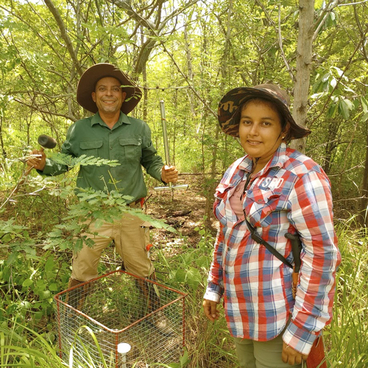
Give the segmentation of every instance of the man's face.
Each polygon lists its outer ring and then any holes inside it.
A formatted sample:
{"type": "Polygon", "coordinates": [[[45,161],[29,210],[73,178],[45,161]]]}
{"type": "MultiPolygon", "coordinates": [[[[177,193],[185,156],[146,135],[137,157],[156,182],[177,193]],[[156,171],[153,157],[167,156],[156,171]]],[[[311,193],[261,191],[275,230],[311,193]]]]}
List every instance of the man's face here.
{"type": "Polygon", "coordinates": [[[120,109],[126,97],[126,92],[123,92],[121,88],[121,84],[116,78],[110,77],[104,77],[97,82],[94,92],[92,92],[92,99],[96,104],[99,112],[110,114],[120,112],[120,109]]]}

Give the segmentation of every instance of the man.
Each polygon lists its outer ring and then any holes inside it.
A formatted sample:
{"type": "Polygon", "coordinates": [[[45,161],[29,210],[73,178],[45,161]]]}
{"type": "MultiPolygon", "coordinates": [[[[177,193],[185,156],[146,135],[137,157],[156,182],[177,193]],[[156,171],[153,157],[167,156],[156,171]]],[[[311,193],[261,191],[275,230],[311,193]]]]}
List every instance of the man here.
{"type": "MultiPolygon", "coordinates": [[[[84,155],[119,161],[120,165],[116,167],[87,165],[80,167],[77,182],[78,188],[91,188],[104,191],[119,190],[122,195],[132,197],[129,206],[138,207],[147,193],[142,170],[142,165],[150,176],[167,183],[177,181],[178,173],[175,167],[164,166],[161,157],[157,155],[151,141],[150,127],[143,121],[126,115],[140,102],[141,90],[133,84],[123,72],[110,64],[104,63],[92,66],[82,76],[77,87],[77,101],[81,106],[96,115],[75,122],[68,130],[66,139],[62,146],[62,153],[77,157],[84,155]]],[[[91,248],[85,245],[80,252],[73,254],[72,271],[69,288],[90,280],[98,276],[97,268],[102,251],[113,241],[127,271],[145,278],[154,276],[154,269],[146,251],[146,230],[142,227],[143,221],[137,217],[127,213],[123,218],[113,223],[105,223],[97,229],[91,226],[90,233],[99,232],[92,238],[95,245],[91,248]]],[[[27,163],[44,175],[57,175],[65,172],[69,169],[46,158],[44,152],[36,150],[32,151],[43,156],[33,158],[27,163]]],[[[147,292],[143,284],[143,293],[147,292]]]]}

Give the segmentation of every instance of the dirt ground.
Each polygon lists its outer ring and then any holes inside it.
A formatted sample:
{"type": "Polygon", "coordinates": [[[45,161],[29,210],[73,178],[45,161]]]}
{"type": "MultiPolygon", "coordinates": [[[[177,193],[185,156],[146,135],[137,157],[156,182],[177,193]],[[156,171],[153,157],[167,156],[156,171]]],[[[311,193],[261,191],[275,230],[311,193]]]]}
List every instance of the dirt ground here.
{"type": "MultiPolygon", "coordinates": [[[[199,235],[195,228],[203,226],[205,213],[206,199],[203,193],[203,177],[200,175],[179,175],[178,185],[188,184],[188,189],[158,190],[151,187],[147,197],[145,210],[147,214],[166,223],[179,231],[182,237],[185,237],[188,243],[195,245],[199,238],[199,235]]],[[[151,230],[151,237],[154,243],[160,245],[177,237],[177,235],[167,231],[157,230],[151,230]]]]}

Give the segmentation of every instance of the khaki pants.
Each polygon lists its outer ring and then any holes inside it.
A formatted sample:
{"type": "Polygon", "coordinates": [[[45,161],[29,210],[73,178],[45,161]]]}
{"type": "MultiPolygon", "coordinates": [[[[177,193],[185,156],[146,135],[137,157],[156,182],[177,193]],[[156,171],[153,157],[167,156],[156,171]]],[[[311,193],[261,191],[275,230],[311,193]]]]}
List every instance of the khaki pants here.
{"type": "Polygon", "coordinates": [[[235,338],[236,350],[240,365],[241,368],[288,368],[292,367],[297,368],[303,368],[300,364],[291,366],[287,363],[284,363],[281,356],[283,343],[282,334],[281,334],[272,340],[263,342],[245,339],[235,338]]]}
{"type": "Polygon", "coordinates": [[[113,239],[118,253],[123,260],[126,271],[142,277],[149,277],[154,271],[154,267],[147,254],[146,247],[149,241],[149,227],[143,227],[144,221],[133,215],[127,213],[119,220],[112,223],[104,222],[101,227],[97,228],[92,224],[90,228],[89,234],[83,234],[94,240],[95,245],[91,248],[85,245],[79,252],[73,255],[72,264],[72,274],[70,278],[84,282],[98,277],[98,266],[103,250],[110,245],[113,239]],[[99,235],[91,235],[94,231],[99,235]]]}

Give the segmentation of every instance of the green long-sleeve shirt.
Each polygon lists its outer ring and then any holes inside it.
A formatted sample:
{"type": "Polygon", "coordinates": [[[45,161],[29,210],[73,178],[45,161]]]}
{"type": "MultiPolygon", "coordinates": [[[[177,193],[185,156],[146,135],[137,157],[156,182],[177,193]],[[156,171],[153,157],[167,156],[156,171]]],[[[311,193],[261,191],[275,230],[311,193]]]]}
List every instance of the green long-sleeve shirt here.
{"type": "MultiPolygon", "coordinates": [[[[118,121],[111,130],[96,113],[94,116],[77,121],[68,130],[66,139],[62,146],[61,152],[76,157],[83,155],[92,156],[110,160],[117,160],[121,163],[117,167],[88,165],[80,167],[76,184],[80,188],[92,188],[96,190],[109,191],[118,189],[123,195],[131,196],[133,201],[146,196],[147,192],[142,170],[142,166],[146,169],[147,173],[156,179],[161,181],[161,171],[163,164],[161,157],[157,155],[152,143],[150,129],[144,121],[130,117],[122,113],[118,121]]],[[[68,167],[47,159],[42,175],[58,175],[67,171],[68,167]]]]}

